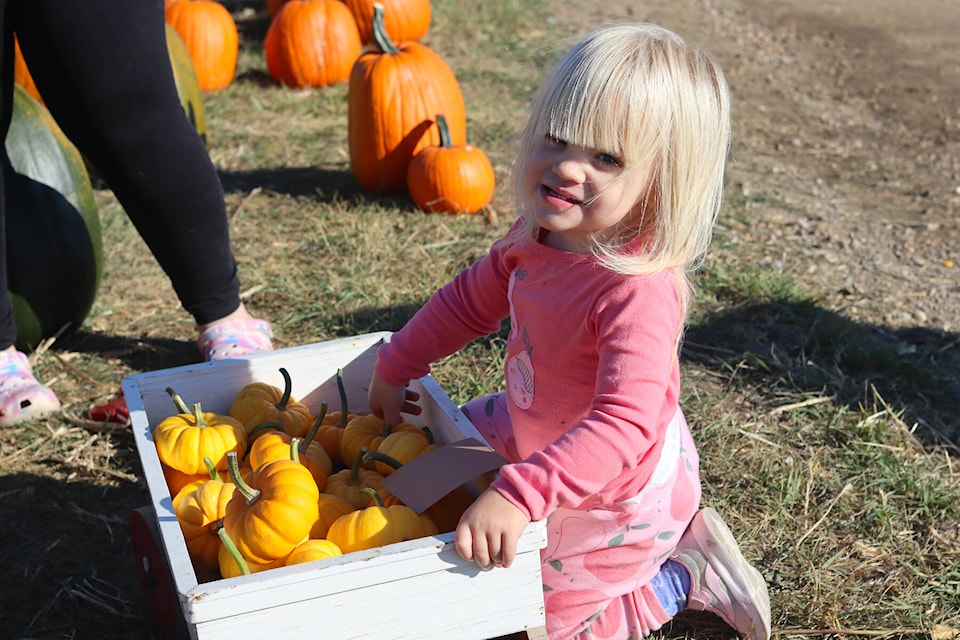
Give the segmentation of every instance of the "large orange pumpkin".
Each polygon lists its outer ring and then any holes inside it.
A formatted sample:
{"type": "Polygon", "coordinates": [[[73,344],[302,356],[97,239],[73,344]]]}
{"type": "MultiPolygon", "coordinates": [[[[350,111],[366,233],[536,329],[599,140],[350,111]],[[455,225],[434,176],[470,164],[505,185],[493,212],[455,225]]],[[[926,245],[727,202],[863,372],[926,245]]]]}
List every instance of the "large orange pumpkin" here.
{"type": "Polygon", "coordinates": [[[437,146],[430,146],[420,151],[410,163],[407,175],[407,187],[412,200],[422,210],[435,213],[476,213],[490,203],[494,194],[496,181],[493,167],[489,159],[481,149],[469,144],[455,145],[451,141],[445,117],[441,114],[436,117],[437,127],[440,133],[441,143],[437,146]]]}
{"type": "Polygon", "coordinates": [[[182,38],[193,60],[198,82],[202,90],[212,92],[223,90],[232,83],[236,71],[239,53],[239,34],[235,21],[225,6],[213,0],[165,0],[165,21],[172,26],[182,38]]]}
{"type": "MultiPolygon", "coordinates": [[[[380,4],[384,7],[384,25],[391,38],[398,42],[419,41],[426,33],[430,25],[432,15],[430,0],[381,0],[380,4]]],[[[373,44],[374,40],[372,25],[376,3],[372,0],[345,0],[346,5],[354,16],[363,44],[373,44]]]]}
{"type": "Polygon", "coordinates": [[[357,182],[365,189],[381,193],[397,193],[405,191],[407,170],[412,158],[423,148],[440,144],[439,133],[433,125],[436,114],[441,113],[446,117],[452,142],[460,145],[466,142],[466,110],[459,83],[452,71],[440,56],[430,48],[411,40],[395,45],[385,30],[383,8],[377,4],[372,25],[377,48],[365,52],[355,63],[350,76],[348,106],[348,132],[351,167],[357,182]]]}
{"type": "Polygon", "coordinates": [[[339,0],[289,0],[280,9],[271,22],[264,41],[264,49],[268,72],[277,82],[293,87],[323,87],[347,81],[354,63],[361,54],[360,38],[356,23],[346,6],[339,0]]]}

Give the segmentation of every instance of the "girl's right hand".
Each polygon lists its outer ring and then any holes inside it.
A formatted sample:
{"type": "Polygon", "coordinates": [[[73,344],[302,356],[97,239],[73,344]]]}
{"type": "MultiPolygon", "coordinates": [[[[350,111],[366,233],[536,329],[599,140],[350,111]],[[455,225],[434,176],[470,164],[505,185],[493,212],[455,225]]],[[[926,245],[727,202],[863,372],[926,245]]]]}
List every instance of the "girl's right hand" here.
{"type": "Polygon", "coordinates": [[[378,374],[374,372],[368,393],[368,402],[371,412],[384,420],[387,424],[394,425],[398,424],[402,421],[401,412],[419,416],[421,409],[415,403],[419,398],[419,394],[408,389],[404,386],[395,386],[384,381],[378,374]]]}

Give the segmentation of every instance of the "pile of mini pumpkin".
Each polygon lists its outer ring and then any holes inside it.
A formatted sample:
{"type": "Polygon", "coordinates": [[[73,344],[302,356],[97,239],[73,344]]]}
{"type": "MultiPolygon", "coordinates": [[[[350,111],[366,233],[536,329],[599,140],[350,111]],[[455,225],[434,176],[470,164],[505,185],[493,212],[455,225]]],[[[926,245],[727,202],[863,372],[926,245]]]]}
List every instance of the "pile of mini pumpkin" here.
{"type": "Polygon", "coordinates": [[[199,402],[190,409],[174,389],[167,389],[177,411],[157,424],[152,435],[190,558],[200,578],[232,577],[335,556],[453,530],[473,498],[460,487],[420,515],[383,487],[383,479],[402,465],[436,447],[429,429],[406,422],[390,426],[372,414],[350,414],[340,372],[337,377],[341,410],[328,412],[324,402],[315,416],[308,407],[291,396],[292,380],[287,370],[279,368],[285,384],[282,389],[265,382],[250,382],[235,395],[228,414],[204,412],[199,402]]]}

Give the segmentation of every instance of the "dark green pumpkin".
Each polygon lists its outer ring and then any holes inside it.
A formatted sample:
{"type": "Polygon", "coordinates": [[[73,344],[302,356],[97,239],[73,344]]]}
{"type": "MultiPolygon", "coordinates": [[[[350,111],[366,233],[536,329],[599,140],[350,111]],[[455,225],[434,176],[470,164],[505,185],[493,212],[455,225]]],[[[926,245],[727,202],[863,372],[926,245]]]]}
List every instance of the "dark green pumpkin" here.
{"type": "Polygon", "coordinates": [[[99,215],[89,177],[80,154],[59,128],[47,110],[20,87],[15,86],[11,125],[4,144],[11,164],[4,166],[8,284],[18,331],[17,347],[22,350],[32,349],[42,340],[79,326],[88,315],[97,294],[102,270],[102,245],[99,215]]]}
{"type": "Polygon", "coordinates": [[[201,136],[205,141],[207,130],[204,105],[200,88],[193,62],[185,43],[173,27],[166,23],[166,34],[168,50],[178,94],[186,115],[201,136]]]}

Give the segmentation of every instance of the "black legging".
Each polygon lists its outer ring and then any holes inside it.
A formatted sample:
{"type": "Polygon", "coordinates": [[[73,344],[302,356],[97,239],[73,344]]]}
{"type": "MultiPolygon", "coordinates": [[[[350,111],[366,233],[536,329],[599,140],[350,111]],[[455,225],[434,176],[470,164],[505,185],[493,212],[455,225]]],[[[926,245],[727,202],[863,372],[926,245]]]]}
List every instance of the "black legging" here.
{"type": "MultiPolygon", "coordinates": [[[[7,133],[12,110],[14,31],[19,40],[23,56],[45,104],[66,135],[106,181],[168,277],[184,307],[200,325],[220,318],[239,308],[239,283],[230,243],[222,185],[201,138],[186,117],[176,91],[165,40],[163,0],[0,0],[2,50],[0,132],[7,133]]],[[[16,334],[7,288],[5,237],[0,238],[0,349],[14,343],[16,334]]],[[[3,201],[0,197],[0,235],[4,228],[3,201]]]]}

